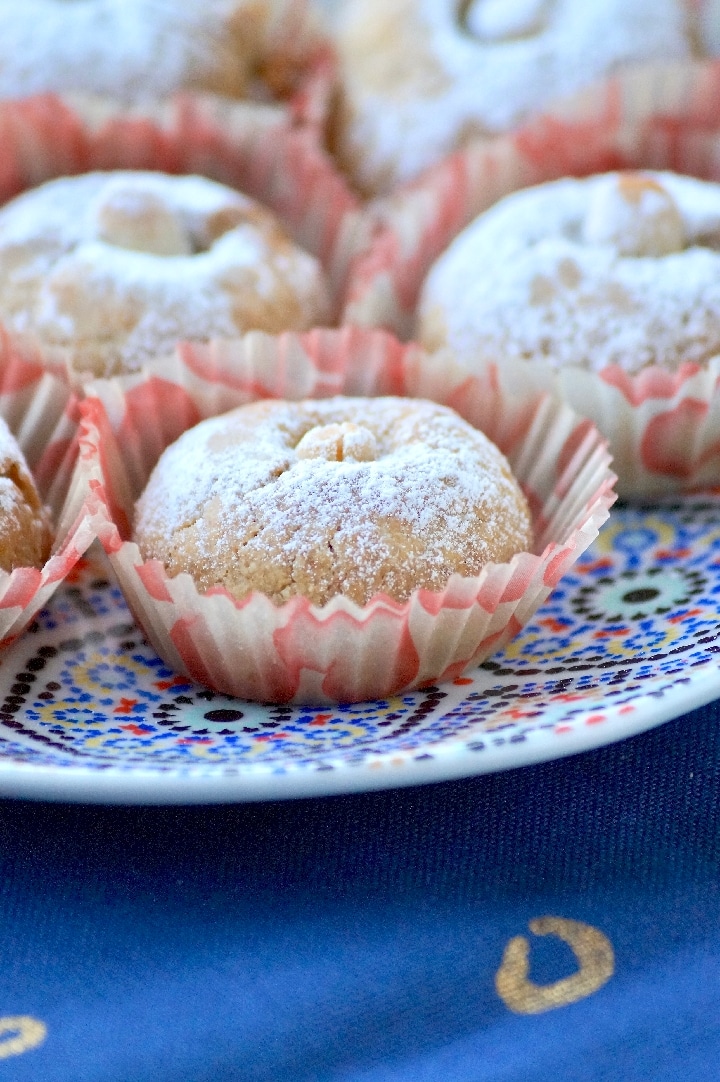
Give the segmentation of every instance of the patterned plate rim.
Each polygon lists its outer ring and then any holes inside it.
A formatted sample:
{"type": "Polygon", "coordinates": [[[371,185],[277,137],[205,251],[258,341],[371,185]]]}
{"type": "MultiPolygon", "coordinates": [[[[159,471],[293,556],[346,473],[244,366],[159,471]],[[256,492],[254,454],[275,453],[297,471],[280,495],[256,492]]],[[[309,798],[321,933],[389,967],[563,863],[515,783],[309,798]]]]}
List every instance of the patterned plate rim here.
{"type": "Polygon", "coordinates": [[[586,555],[587,563],[568,574],[540,612],[505,652],[466,677],[407,699],[308,717],[277,708],[254,708],[191,686],[165,669],[131,623],[118,588],[92,560],[78,580],[58,593],[35,631],[9,649],[0,679],[0,776],[0,795],[59,801],[137,804],[189,804],[273,800],[367,791],[436,782],[518,768],[598,748],[646,731],[720,697],[720,494],[697,496],[665,507],[628,508],[614,516],[586,555]],[[132,685],[122,682],[135,668],[140,674],[132,685]],[[96,673],[103,668],[120,676],[114,681],[96,673]]]}
{"type": "MultiPolygon", "coordinates": [[[[620,704],[603,705],[609,715],[601,728],[583,726],[584,715],[578,716],[578,724],[560,740],[542,739],[543,733],[520,744],[504,744],[475,757],[464,739],[446,740],[432,746],[434,756],[430,759],[399,759],[392,751],[357,766],[312,773],[298,770],[278,775],[270,769],[231,777],[224,773],[179,777],[141,769],[126,771],[108,769],[101,774],[87,767],[53,767],[4,761],[0,756],[0,795],[51,801],[134,804],[186,804],[251,802],[345,794],[439,782],[499,772],[549,761],[596,749],[644,732],[702,706],[720,696],[720,670],[708,664],[707,669],[694,672],[691,687],[675,685],[667,690],[661,702],[654,698],[652,685],[644,699],[636,700],[633,716],[622,715],[620,704]]],[[[587,716],[603,704],[594,704],[587,716]]]]}

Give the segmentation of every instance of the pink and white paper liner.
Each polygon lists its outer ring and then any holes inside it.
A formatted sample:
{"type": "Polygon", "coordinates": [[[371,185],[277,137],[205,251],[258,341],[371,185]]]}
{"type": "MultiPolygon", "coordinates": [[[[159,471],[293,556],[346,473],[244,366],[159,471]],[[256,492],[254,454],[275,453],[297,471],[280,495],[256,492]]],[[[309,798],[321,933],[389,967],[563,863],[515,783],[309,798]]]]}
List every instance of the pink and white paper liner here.
{"type": "Polygon", "coordinates": [[[163,413],[157,384],[137,377],[91,383],[83,403],[78,478],[107,513],[99,534],[133,614],[160,655],[177,671],[236,697],[272,702],[321,703],[379,698],[457,676],[497,650],[520,629],[598,532],[615,497],[606,445],[593,426],[547,395],[539,399],[520,424],[502,425],[503,410],[512,408],[501,393],[494,397],[494,418],[506,435],[503,447],[531,503],[537,539],[535,551],[518,554],[509,564],[489,565],[475,579],[454,575],[443,592],[417,590],[405,604],[380,594],[362,608],[339,596],[320,608],[299,597],[279,607],[258,592],[239,602],[219,587],[201,595],[187,573],[170,578],[159,561],[143,561],[130,536],[133,505],[163,447],[178,435],[180,426],[259,397],[322,397],[338,393],[365,394],[401,393],[412,385],[424,386],[425,356],[414,346],[403,346],[389,335],[348,329],[277,337],[255,334],[232,342],[183,347],[165,363],[164,379],[171,387],[171,415],[163,413]],[[156,409],[155,425],[147,423],[156,409]],[[216,367],[207,363],[214,352],[216,367]]]}
{"type": "Polygon", "coordinates": [[[607,439],[613,456],[613,468],[618,476],[617,493],[625,499],[644,499],[686,490],[717,486],[720,482],[720,356],[703,365],[685,364],[674,374],[658,366],[650,366],[635,375],[629,375],[618,366],[609,366],[598,373],[571,366],[555,368],[548,364],[506,358],[498,362],[482,361],[471,372],[454,358],[450,350],[440,350],[423,367],[422,377],[410,392],[436,399],[467,415],[501,445],[506,435],[496,427],[521,425],[546,393],[565,401],[597,427],[607,439]],[[493,401],[503,395],[509,404],[500,421],[492,416],[493,401]]]}
{"type": "MultiPolygon", "coordinates": [[[[367,249],[355,258],[350,277],[343,320],[357,325],[386,327],[403,336],[412,337],[419,294],[428,269],[461,229],[501,197],[519,188],[570,175],[580,176],[617,169],[668,169],[720,182],[720,61],[689,64],[675,63],[634,68],[559,105],[554,112],[503,138],[474,142],[427,173],[424,178],[369,208],[367,214],[374,222],[374,236],[367,249]]],[[[517,409],[543,391],[562,395],[576,411],[592,419],[610,441],[621,496],[641,497],[717,484],[720,477],[720,358],[703,366],[685,365],[674,373],[653,365],[632,376],[615,366],[596,373],[568,366],[563,369],[500,358],[477,371],[479,381],[499,380],[518,395],[517,409]]]]}
{"type": "Polygon", "coordinates": [[[13,432],[27,460],[43,500],[50,510],[55,536],[50,557],[42,568],[17,568],[11,572],[0,571],[0,647],[11,641],[29,624],[95,539],[97,531],[95,519],[97,508],[85,487],[77,483],[76,466],[79,411],[77,399],[63,370],[51,371],[45,355],[40,354],[30,341],[9,334],[0,327],[0,414],[13,432]]]}

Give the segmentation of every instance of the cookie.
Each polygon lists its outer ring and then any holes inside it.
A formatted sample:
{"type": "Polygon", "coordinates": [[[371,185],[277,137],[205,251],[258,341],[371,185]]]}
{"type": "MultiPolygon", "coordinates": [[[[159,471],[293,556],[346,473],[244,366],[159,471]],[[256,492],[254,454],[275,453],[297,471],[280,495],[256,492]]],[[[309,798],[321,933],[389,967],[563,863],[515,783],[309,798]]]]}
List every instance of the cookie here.
{"type": "Polygon", "coordinates": [[[41,567],[49,557],[51,541],[51,530],[48,512],[43,506],[34,481],[18,444],[4,420],[0,417],[0,568],[7,573],[19,567],[41,567]]]}
{"type": "Polygon", "coordinates": [[[271,213],[238,192],[202,177],[129,172],[91,173],[54,180],[24,193],[0,209],[0,317],[12,330],[35,333],[43,343],[69,349],[74,370],[102,377],[136,370],[155,357],[171,352],[178,340],[207,340],[213,337],[233,337],[250,330],[301,330],[328,321],[330,311],[329,289],[317,260],[292,242],[271,213]]]}
{"type": "Polygon", "coordinates": [[[486,360],[521,359],[560,367],[568,365],[599,371],[615,365],[628,374],[656,365],[673,372],[688,364],[701,365],[720,352],[720,184],[665,172],[615,173],[555,181],[509,195],[485,212],[461,233],[432,267],[424,284],[418,308],[417,336],[428,349],[448,345],[471,366],[486,360]]]}
{"type": "Polygon", "coordinates": [[[236,97],[246,97],[267,64],[288,68],[298,61],[305,47],[303,19],[283,0],[185,0],[181,3],[159,3],[155,0],[83,0],[74,4],[63,0],[27,0],[22,5],[6,1],[0,5],[0,97],[13,98],[48,92],[63,93],[74,91],[103,95],[128,104],[161,98],[181,89],[203,90],[236,97]],[[296,35],[294,46],[286,45],[282,57],[273,56],[272,39],[285,18],[290,18],[296,35]]]}
{"type": "Polygon", "coordinates": [[[705,24],[696,36],[689,11],[679,0],[607,0],[603,3],[579,3],[574,0],[468,0],[459,4],[443,0],[350,0],[341,14],[338,32],[342,91],[335,136],[339,157],[361,190],[369,194],[385,192],[418,176],[423,170],[477,136],[490,136],[509,130],[550,107],[555,100],[572,94],[628,64],[661,59],[689,59],[711,37],[705,24]]]}
{"type": "Polygon", "coordinates": [[[299,595],[320,606],[339,594],[362,606],[380,592],[402,603],[417,589],[442,590],[452,575],[476,576],[489,563],[503,563],[533,544],[528,505],[503,456],[487,438],[447,407],[420,400],[392,398],[336,398],[295,402],[265,400],[210,419],[189,430],[161,456],[136,507],[135,537],[144,559],[160,559],[170,575],[188,571],[200,590],[223,587],[238,600],[257,590],[279,604],[299,595]]]}

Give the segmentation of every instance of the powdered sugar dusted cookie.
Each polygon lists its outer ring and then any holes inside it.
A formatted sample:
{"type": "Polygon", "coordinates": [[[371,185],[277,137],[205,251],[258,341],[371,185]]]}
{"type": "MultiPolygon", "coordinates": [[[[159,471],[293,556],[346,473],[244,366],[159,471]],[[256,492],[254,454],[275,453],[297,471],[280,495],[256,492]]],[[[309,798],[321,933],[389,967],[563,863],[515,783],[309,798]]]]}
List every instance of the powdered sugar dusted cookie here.
{"type": "Polygon", "coordinates": [[[320,401],[261,401],[200,423],[163,453],[137,506],[135,538],[145,559],[161,559],[171,575],[188,571],[202,591],[220,585],[239,599],[256,589],[279,603],[299,594],[319,606],[341,594],[362,605],[381,591],[402,602],[417,588],[443,589],[453,572],[475,577],[488,562],[503,562],[532,546],[528,506],[503,456],[485,436],[446,407],[420,400],[394,398],[362,399],[337,397],[320,401]]]}
{"type": "Polygon", "coordinates": [[[254,328],[270,332],[305,329],[328,320],[330,304],[327,286],[318,261],[291,242],[272,215],[244,195],[204,178],[146,173],[95,173],[55,180],[23,194],[0,210],[0,318],[15,330],[35,333],[45,343],[70,348],[76,370],[103,376],[134,370],[154,357],[168,353],[179,339],[206,340],[212,337],[232,337],[254,328]]]}
{"type": "MultiPolygon", "coordinates": [[[[81,91],[106,95],[128,103],[158,98],[183,88],[202,89],[233,96],[244,96],[261,68],[269,59],[269,41],[291,9],[300,7],[298,0],[143,0],[29,0],[0,0],[0,97],[12,98],[45,92],[81,91]]],[[[296,9],[291,16],[296,38],[294,45],[298,52],[303,48],[296,35],[301,26],[296,9]]],[[[292,65],[292,48],[283,61],[292,65]]]]}
{"type": "Polygon", "coordinates": [[[603,174],[584,179],[565,179],[515,193],[496,204],[467,227],[433,266],[425,282],[418,309],[418,336],[428,349],[448,344],[469,364],[512,357],[540,361],[557,366],[570,364],[596,370],[615,364],[631,374],[653,364],[676,370],[686,362],[699,364],[720,353],[720,185],[665,172],[603,174]]]}
{"type": "Polygon", "coordinates": [[[8,572],[18,567],[41,567],[49,555],[51,540],[50,524],[48,514],[43,507],[36,486],[21,450],[4,420],[0,417],[0,570],[8,572]]]}
{"type": "Polygon", "coordinates": [[[338,37],[342,69],[343,96],[338,121],[337,143],[340,156],[361,189],[370,192],[384,191],[413,177],[473,136],[505,132],[561,97],[570,95],[628,63],[663,58],[688,58],[692,53],[695,36],[688,9],[680,0],[467,0],[461,4],[446,0],[349,0],[340,21],[338,37]]]}

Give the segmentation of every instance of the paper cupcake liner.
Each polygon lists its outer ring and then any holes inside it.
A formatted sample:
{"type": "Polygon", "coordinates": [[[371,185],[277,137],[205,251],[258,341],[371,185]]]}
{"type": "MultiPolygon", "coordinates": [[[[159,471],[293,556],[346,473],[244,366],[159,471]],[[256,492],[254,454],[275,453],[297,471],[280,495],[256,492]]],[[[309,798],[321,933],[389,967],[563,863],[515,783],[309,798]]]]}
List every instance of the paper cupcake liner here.
{"type": "Polygon", "coordinates": [[[165,363],[164,380],[171,389],[172,410],[162,411],[157,384],[134,377],[90,383],[83,404],[78,479],[105,508],[106,520],[98,532],[131,609],[157,651],[171,667],[194,680],[238,697],[272,702],[321,703],[379,698],[454,677],[499,649],[525,623],[597,533],[615,497],[606,444],[593,427],[560,402],[541,395],[521,424],[503,425],[503,412],[515,410],[500,392],[495,398],[495,417],[506,434],[503,449],[527,495],[534,517],[536,547],[505,564],[488,565],[477,578],[452,577],[443,592],[417,590],[405,604],[380,594],[362,608],[340,596],[320,608],[299,597],[279,606],[257,591],[239,603],[220,587],[200,594],[188,574],[169,577],[159,561],[142,561],[138,547],[129,540],[133,505],[161,451],[187,424],[260,397],[322,397],[339,393],[371,395],[408,392],[433,385],[432,364],[416,346],[404,346],[388,334],[350,329],[273,337],[256,333],[232,342],[183,347],[165,363]],[[208,373],[211,353],[215,362],[212,379],[197,373],[208,373]]]}
{"type": "Polygon", "coordinates": [[[278,106],[226,99],[210,95],[183,93],[154,106],[132,109],[103,98],[46,95],[14,101],[0,101],[0,142],[4,148],[0,168],[0,201],[5,201],[23,191],[55,177],[97,170],[130,169],[159,171],[174,174],[199,173],[246,193],[274,213],[293,240],[319,259],[328,277],[337,312],[351,259],[364,238],[364,221],[358,202],[324,150],[312,125],[299,123],[292,110],[278,106]]]}
{"type": "MultiPolygon", "coordinates": [[[[343,319],[354,324],[387,327],[402,336],[412,336],[417,299],[429,268],[463,227],[499,198],[519,188],[571,175],[580,176],[616,169],[668,169],[720,182],[720,62],[641,66],[558,105],[557,110],[504,138],[475,142],[430,171],[423,179],[369,209],[375,224],[374,240],[353,265],[343,319]]],[[[717,359],[701,367],[686,364],[674,373],[652,365],[631,376],[615,366],[596,372],[498,358],[498,364],[484,364],[477,377],[486,384],[498,379],[516,394],[520,414],[543,391],[562,395],[577,412],[592,419],[609,440],[621,496],[642,497],[716,484],[720,473],[720,410],[717,359]]]]}
{"type": "Polygon", "coordinates": [[[95,500],[89,498],[86,486],[78,484],[76,467],[78,447],[78,401],[64,372],[48,369],[46,357],[39,353],[30,341],[8,333],[0,327],[0,413],[17,439],[37,484],[41,497],[50,510],[55,537],[50,557],[43,567],[17,568],[11,572],[0,571],[0,647],[9,643],[29,624],[95,539],[97,531],[95,500]]]}
{"type": "Polygon", "coordinates": [[[600,429],[608,441],[618,479],[616,487],[619,496],[628,499],[640,499],[719,485],[720,469],[720,356],[701,367],[686,363],[675,374],[653,365],[631,377],[616,365],[597,373],[571,366],[556,368],[542,363],[506,358],[500,362],[482,361],[471,372],[447,350],[441,350],[426,361],[417,377],[409,379],[404,392],[433,398],[462,412],[501,446],[520,428],[546,393],[565,401],[600,429]],[[506,398],[510,407],[497,417],[493,413],[498,397],[506,398]]]}

